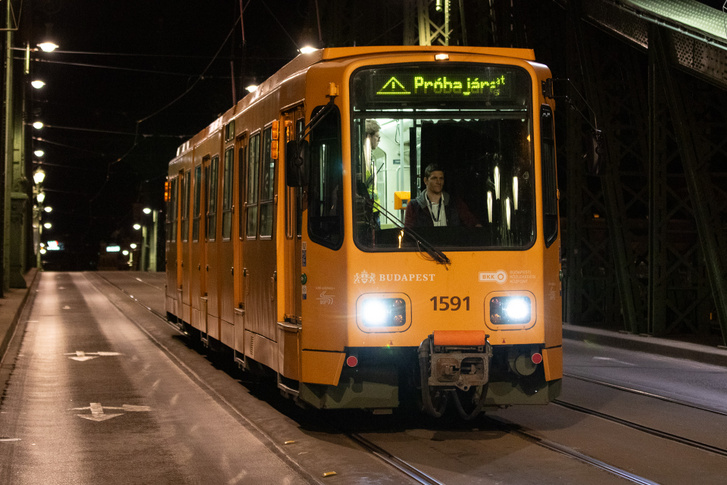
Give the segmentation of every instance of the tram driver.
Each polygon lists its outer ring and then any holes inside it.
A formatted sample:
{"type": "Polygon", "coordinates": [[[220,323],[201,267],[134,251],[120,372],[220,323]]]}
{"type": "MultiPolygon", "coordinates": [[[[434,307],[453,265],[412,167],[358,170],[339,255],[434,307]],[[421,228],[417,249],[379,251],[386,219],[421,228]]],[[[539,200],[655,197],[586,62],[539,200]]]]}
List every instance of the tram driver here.
{"type": "Polygon", "coordinates": [[[426,188],[417,197],[408,203],[405,214],[405,224],[406,228],[420,227],[458,226],[462,225],[470,227],[481,227],[481,225],[462,200],[452,196],[443,190],[445,177],[443,169],[439,165],[432,163],[425,168],[423,179],[426,188]]]}

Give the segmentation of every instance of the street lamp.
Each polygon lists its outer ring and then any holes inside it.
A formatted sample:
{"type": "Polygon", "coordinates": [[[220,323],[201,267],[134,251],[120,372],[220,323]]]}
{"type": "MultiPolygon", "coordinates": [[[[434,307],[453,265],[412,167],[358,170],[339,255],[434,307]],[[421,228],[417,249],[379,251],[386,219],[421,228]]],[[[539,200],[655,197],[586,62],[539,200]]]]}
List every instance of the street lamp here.
{"type": "Polygon", "coordinates": [[[33,176],[33,180],[36,185],[40,185],[44,181],[46,173],[41,169],[39,168],[34,172],[33,176]]]}
{"type": "Polygon", "coordinates": [[[38,46],[42,51],[47,52],[52,52],[60,47],[56,44],[50,41],[39,43],[38,46]]]}

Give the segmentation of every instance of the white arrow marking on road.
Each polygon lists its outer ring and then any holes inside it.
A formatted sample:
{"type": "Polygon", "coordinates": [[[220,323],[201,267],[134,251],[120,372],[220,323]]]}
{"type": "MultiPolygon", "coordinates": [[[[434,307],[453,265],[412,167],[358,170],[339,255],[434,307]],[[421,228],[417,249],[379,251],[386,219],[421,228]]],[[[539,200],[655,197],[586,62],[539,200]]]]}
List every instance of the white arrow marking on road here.
{"type": "Polygon", "coordinates": [[[148,406],[141,406],[124,404],[122,407],[108,407],[104,408],[100,403],[90,403],[90,407],[76,408],[72,408],[72,410],[91,410],[91,414],[77,414],[77,416],[86,419],[97,422],[103,421],[123,415],[123,413],[110,414],[106,414],[104,410],[122,410],[128,412],[147,412],[152,409],[148,406]]]}
{"type": "Polygon", "coordinates": [[[70,359],[83,362],[94,359],[100,356],[102,357],[113,356],[118,356],[123,354],[116,352],[104,352],[106,351],[92,352],[76,351],[72,353],[66,353],[63,355],[71,356],[70,359]]]}
{"type": "Polygon", "coordinates": [[[103,406],[99,403],[90,403],[91,415],[81,414],[77,414],[79,417],[93,421],[99,422],[114,418],[122,415],[121,413],[117,414],[105,414],[103,406]]]}

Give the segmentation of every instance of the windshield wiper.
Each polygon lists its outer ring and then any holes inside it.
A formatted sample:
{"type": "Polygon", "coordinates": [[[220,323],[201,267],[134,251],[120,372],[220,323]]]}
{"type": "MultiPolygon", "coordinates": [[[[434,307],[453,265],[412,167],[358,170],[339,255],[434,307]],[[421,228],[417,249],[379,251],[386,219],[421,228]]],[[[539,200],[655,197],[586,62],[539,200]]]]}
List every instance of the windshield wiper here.
{"type": "MultiPolygon", "coordinates": [[[[451,260],[441,251],[415,231],[414,229],[406,227],[403,222],[394,214],[389,211],[379,203],[369,197],[363,196],[366,198],[366,202],[376,209],[405,234],[411,237],[419,250],[427,253],[435,263],[444,265],[446,268],[451,264],[451,260]]],[[[364,193],[368,196],[368,192],[364,185],[364,193]]]]}

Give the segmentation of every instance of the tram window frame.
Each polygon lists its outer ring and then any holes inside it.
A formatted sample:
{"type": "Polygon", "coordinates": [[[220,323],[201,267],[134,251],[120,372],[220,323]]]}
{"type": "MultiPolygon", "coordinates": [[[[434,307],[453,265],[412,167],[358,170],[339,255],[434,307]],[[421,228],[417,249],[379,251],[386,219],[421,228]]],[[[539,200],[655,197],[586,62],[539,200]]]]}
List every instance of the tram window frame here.
{"type": "Polygon", "coordinates": [[[234,160],[234,147],[230,146],[225,150],[223,164],[223,182],[222,219],[222,240],[231,240],[232,230],[233,190],[234,160]]]}
{"type": "Polygon", "coordinates": [[[169,242],[176,242],[176,224],[178,207],[177,204],[178,199],[177,196],[177,176],[174,176],[169,179],[169,194],[167,214],[167,238],[169,242]]]}
{"type": "Polygon", "coordinates": [[[190,200],[190,193],[191,171],[187,170],[180,173],[181,181],[181,240],[186,243],[189,239],[189,226],[190,206],[189,208],[190,200]]]}
{"type": "Polygon", "coordinates": [[[526,251],[536,244],[536,233],[540,218],[537,211],[535,182],[536,164],[535,117],[537,113],[533,89],[535,80],[529,70],[515,64],[457,63],[448,65],[407,63],[363,66],[350,75],[351,163],[352,176],[354,245],[367,252],[420,251],[422,246],[401,230],[405,219],[405,206],[423,192],[422,173],[430,163],[436,163],[447,173],[445,191],[463,202],[475,218],[475,222],[446,228],[418,225],[416,229],[419,238],[440,249],[448,251],[491,250],[526,251]],[[419,97],[410,97],[403,91],[398,94],[388,93],[378,81],[390,80],[402,73],[407,76],[420,73],[442,77],[451,73],[461,77],[469,73],[483,72],[484,79],[508,75],[504,91],[481,92],[487,99],[446,91],[430,91],[419,97]],[[378,121],[380,130],[379,148],[388,156],[378,179],[382,208],[377,219],[374,213],[374,204],[366,183],[366,120],[378,121]],[[492,203],[484,196],[492,187],[492,203]],[[512,210],[523,215],[511,220],[512,210]],[[404,178],[397,178],[399,169],[405,171],[404,178]],[[518,210],[515,205],[514,191],[517,190],[518,210]],[[467,133],[482,134],[467,138],[467,133]],[[467,172],[457,167],[468,167],[467,172]]]}
{"type": "Polygon", "coordinates": [[[194,185],[194,198],[192,224],[192,238],[193,242],[198,242],[199,240],[201,212],[202,165],[200,163],[194,167],[194,177],[193,181],[194,185]]]}
{"type": "Polygon", "coordinates": [[[275,186],[275,176],[276,160],[272,155],[273,129],[272,123],[264,128],[262,142],[263,153],[262,160],[263,162],[260,167],[260,189],[259,212],[259,233],[260,239],[268,239],[272,238],[275,216],[274,204],[275,186]]]}
{"type": "Polygon", "coordinates": [[[219,155],[214,155],[210,162],[207,183],[207,221],[206,239],[209,241],[216,241],[217,221],[217,198],[219,186],[219,155]]]}
{"type": "Polygon", "coordinates": [[[245,204],[246,187],[247,153],[248,145],[245,133],[238,138],[238,159],[237,163],[238,175],[238,196],[237,204],[239,208],[238,213],[238,239],[243,240],[245,236],[246,225],[245,222],[246,215],[245,204]]]}
{"type": "MultiPolygon", "coordinates": [[[[302,236],[302,229],[303,202],[305,194],[304,190],[299,188],[294,190],[295,195],[297,200],[296,207],[296,236],[301,239],[302,236]]],[[[295,136],[297,137],[299,133],[303,133],[305,129],[305,118],[301,117],[296,120],[296,125],[295,136]]]]}
{"type": "Polygon", "coordinates": [[[540,120],[541,124],[540,128],[541,134],[541,165],[542,181],[543,203],[543,228],[546,247],[550,247],[557,239],[558,235],[558,203],[554,127],[553,113],[549,105],[545,104],[541,106],[540,120]]]}
{"type": "MultiPolygon", "coordinates": [[[[310,175],[308,205],[308,232],[312,241],[334,250],[340,249],[343,243],[344,235],[342,190],[343,186],[343,170],[341,116],[338,108],[335,104],[327,115],[321,119],[318,125],[310,134],[310,175]]],[[[325,106],[318,106],[311,113],[312,118],[325,106]]]]}
{"type": "Polygon", "coordinates": [[[250,136],[250,142],[248,146],[248,157],[246,195],[245,197],[246,203],[246,229],[245,234],[247,239],[255,239],[257,235],[258,223],[258,191],[260,158],[260,140],[261,134],[259,131],[250,136]]]}

